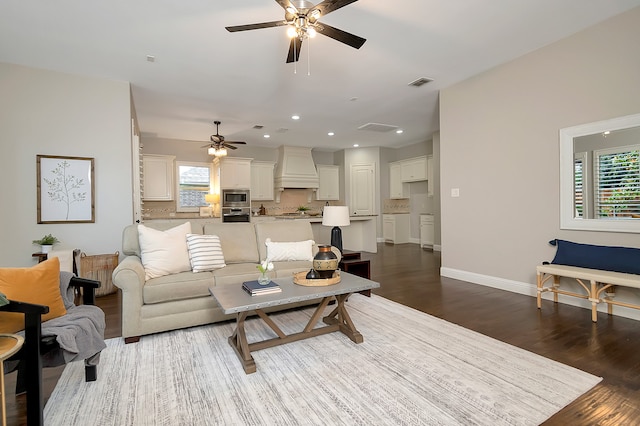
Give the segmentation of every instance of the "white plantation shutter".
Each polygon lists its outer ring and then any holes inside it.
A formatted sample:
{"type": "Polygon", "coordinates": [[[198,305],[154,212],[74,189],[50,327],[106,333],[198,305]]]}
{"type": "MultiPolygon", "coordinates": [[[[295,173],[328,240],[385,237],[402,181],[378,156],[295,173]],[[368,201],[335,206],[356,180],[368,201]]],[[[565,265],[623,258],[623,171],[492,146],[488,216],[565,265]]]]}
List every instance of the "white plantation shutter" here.
{"type": "Polygon", "coordinates": [[[596,217],[621,218],[640,217],[640,145],[627,146],[594,151],[595,175],[594,195],[595,199],[596,217]]]}

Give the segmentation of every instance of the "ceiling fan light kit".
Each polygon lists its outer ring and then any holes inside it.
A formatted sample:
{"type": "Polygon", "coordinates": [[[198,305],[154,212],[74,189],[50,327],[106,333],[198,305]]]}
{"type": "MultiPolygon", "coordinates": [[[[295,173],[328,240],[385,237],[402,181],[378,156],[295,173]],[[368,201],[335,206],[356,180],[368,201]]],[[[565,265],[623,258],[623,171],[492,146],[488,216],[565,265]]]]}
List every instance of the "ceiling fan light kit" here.
{"type": "Polygon", "coordinates": [[[230,32],[242,31],[283,26],[288,26],[287,33],[291,40],[287,57],[286,63],[298,62],[303,39],[312,38],[319,33],[352,47],[358,49],[365,43],[366,39],[328,25],[319,23],[319,18],[358,0],[325,0],[315,5],[305,0],[275,0],[285,11],[284,21],[275,21],[260,23],[225,27],[230,32]]]}

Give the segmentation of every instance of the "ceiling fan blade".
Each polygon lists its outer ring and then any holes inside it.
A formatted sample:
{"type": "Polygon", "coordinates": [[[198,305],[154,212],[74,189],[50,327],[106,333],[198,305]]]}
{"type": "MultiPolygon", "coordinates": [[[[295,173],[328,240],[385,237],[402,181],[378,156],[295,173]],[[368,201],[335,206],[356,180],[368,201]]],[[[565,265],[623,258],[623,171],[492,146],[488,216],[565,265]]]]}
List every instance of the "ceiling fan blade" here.
{"type": "Polygon", "coordinates": [[[225,144],[243,144],[243,145],[247,143],[243,141],[224,141],[225,144]]]}
{"type": "Polygon", "coordinates": [[[287,58],[286,63],[297,62],[299,58],[301,49],[302,41],[303,40],[298,37],[296,37],[291,39],[290,45],[287,58]]]}
{"type": "Polygon", "coordinates": [[[287,10],[288,8],[292,8],[297,11],[297,8],[288,0],[276,0],[276,1],[283,9],[287,10]]]}
{"type": "Polygon", "coordinates": [[[224,137],[221,136],[217,134],[215,135],[211,135],[210,138],[211,142],[215,143],[219,143],[223,141],[224,141],[224,137]]]}
{"type": "Polygon", "coordinates": [[[224,27],[230,32],[234,32],[251,30],[281,26],[288,24],[284,21],[280,20],[281,21],[274,21],[261,23],[242,25],[224,27]]]}
{"type": "Polygon", "coordinates": [[[366,41],[366,39],[336,28],[323,23],[318,25],[318,32],[333,39],[348,45],[354,48],[359,49],[366,41]]]}
{"type": "Polygon", "coordinates": [[[201,146],[201,148],[205,148],[214,147],[214,144],[211,143],[201,146]]]}
{"type": "Polygon", "coordinates": [[[310,16],[314,10],[318,10],[320,12],[320,16],[326,15],[338,9],[348,5],[357,1],[358,0],[325,0],[311,8],[308,12],[310,16]]]}
{"type": "Polygon", "coordinates": [[[234,150],[238,148],[232,145],[228,145],[227,143],[223,143],[222,146],[222,147],[234,150]]]}

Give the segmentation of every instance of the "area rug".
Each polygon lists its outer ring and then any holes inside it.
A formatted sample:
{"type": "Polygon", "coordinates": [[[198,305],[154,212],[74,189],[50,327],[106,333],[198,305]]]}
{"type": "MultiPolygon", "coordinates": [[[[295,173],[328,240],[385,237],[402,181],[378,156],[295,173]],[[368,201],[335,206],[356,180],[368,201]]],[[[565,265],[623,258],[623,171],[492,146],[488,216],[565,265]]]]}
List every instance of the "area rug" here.
{"type": "MultiPolygon", "coordinates": [[[[355,324],[364,337],[364,343],[355,344],[341,333],[334,333],[254,352],[258,372],[246,375],[227,339],[234,325],[226,323],[144,336],[139,343],[124,345],[122,338],[109,340],[100,360],[97,382],[85,383],[82,362],[72,363],[66,367],[45,408],[45,424],[50,425],[418,425],[537,425],[597,384],[602,379],[377,296],[367,297],[357,294],[349,299],[347,306],[355,324]]],[[[311,308],[280,313],[274,319],[286,332],[299,331],[311,314],[311,308]]],[[[246,321],[249,341],[275,336],[258,318],[246,321]]]]}

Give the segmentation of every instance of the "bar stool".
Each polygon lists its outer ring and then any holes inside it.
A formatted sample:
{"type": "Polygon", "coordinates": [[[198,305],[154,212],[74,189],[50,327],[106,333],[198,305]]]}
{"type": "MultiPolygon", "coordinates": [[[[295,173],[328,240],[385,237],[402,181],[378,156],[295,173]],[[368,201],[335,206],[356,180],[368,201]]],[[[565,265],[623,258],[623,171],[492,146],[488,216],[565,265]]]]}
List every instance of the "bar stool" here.
{"type": "Polygon", "coordinates": [[[5,392],[4,369],[4,360],[10,357],[20,350],[24,342],[24,338],[21,336],[13,334],[0,334],[0,388],[1,398],[2,420],[2,426],[6,426],[6,407],[5,392]]]}

